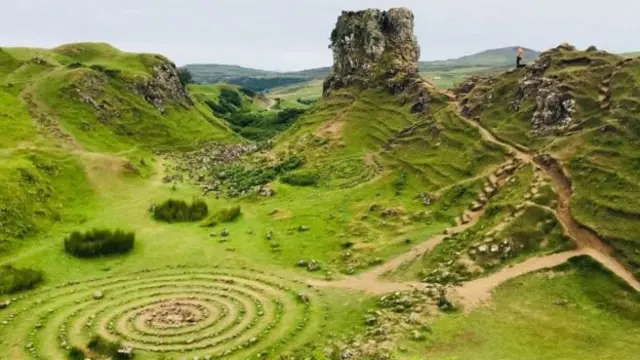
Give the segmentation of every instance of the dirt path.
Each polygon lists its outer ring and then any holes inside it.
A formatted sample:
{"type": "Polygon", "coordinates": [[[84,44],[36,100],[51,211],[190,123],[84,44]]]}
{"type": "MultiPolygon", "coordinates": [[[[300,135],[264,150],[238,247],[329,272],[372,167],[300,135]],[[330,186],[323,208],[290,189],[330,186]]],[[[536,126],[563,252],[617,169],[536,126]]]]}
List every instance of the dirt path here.
{"type": "MultiPolygon", "coordinates": [[[[640,291],[640,282],[616,259],[612,255],[612,250],[592,231],[578,224],[573,218],[570,211],[571,183],[557,162],[548,156],[536,157],[524,150],[500,140],[480,124],[461,115],[453,94],[447,93],[458,116],[470,125],[478,129],[483,139],[505,148],[517,159],[524,163],[537,164],[551,179],[559,198],[557,210],[550,209],[556,214],[566,233],[578,246],[577,250],[528,259],[521,263],[507,267],[491,275],[465,283],[454,289],[455,295],[470,308],[489,299],[493,289],[508,280],[532,272],[557,266],[576,256],[587,255],[593,258],[625,281],[635,290],[640,291]]],[[[363,291],[377,294],[426,287],[425,283],[411,282],[391,282],[379,279],[382,274],[394,271],[406,263],[416,260],[442,242],[449,235],[437,235],[414,247],[409,251],[394,258],[382,265],[360,275],[333,282],[316,280],[308,282],[313,286],[332,287],[363,291]]],[[[474,225],[482,215],[482,211],[470,213],[470,220],[465,225],[460,224],[448,230],[446,234],[455,234],[466,230],[474,225]]]]}

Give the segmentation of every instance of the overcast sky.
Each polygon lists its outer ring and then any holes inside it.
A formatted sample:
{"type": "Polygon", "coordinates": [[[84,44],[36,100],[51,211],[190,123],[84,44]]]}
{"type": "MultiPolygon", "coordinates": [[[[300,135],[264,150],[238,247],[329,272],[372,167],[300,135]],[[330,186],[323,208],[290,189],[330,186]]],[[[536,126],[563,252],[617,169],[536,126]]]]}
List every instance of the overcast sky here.
{"type": "Polygon", "coordinates": [[[188,63],[225,63],[274,70],[294,70],[331,65],[331,53],[328,47],[328,37],[342,9],[385,8],[403,6],[412,9],[416,16],[416,31],[424,60],[444,59],[469,54],[489,48],[517,45],[538,49],[545,49],[566,41],[583,48],[593,44],[613,52],[640,50],[640,1],[633,0],[347,0],[18,0],[0,0],[0,46],[27,46],[50,47],[69,42],[90,41],[108,42],[124,50],[135,52],[151,52],[164,54],[180,65],[188,63]]]}

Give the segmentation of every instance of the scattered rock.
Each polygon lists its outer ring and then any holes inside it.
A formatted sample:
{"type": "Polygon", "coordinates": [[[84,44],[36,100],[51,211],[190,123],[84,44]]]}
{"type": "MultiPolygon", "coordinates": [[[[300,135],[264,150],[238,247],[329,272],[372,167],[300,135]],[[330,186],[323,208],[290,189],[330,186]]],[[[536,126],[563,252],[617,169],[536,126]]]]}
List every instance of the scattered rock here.
{"type": "Polygon", "coordinates": [[[300,225],[302,226],[299,226],[297,230],[299,231],[297,232],[306,232],[310,230],[310,227],[305,225],[300,225]]]}
{"type": "Polygon", "coordinates": [[[99,300],[104,298],[104,296],[103,292],[98,290],[99,291],[95,291],[92,296],[94,300],[99,300]]]}

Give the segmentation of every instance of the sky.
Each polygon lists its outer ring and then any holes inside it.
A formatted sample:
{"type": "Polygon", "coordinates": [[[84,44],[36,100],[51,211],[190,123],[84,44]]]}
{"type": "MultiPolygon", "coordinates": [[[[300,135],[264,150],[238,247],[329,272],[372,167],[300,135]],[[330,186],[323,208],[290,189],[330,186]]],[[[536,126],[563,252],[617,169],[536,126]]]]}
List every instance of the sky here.
{"type": "Polygon", "coordinates": [[[594,45],[612,52],[640,51],[640,22],[636,19],[640,11],[640,1],[630,0],[384,0],[80,0],[0,0],[0,46],[52,47],[71,42],[107,42],[125,51],[161,53],[180,65],[191,63],[208,63],[231,64],[278,71],[298,70],[331,65],[332,57],[328,45],[329,35],[341,11],[373,8],[408,7],[416,16],[416,34],[422,50],[422,60],[434,60],[458,57],[487,49],[519,45],[542,51],[567,41],[581,48],[594,45]]]}

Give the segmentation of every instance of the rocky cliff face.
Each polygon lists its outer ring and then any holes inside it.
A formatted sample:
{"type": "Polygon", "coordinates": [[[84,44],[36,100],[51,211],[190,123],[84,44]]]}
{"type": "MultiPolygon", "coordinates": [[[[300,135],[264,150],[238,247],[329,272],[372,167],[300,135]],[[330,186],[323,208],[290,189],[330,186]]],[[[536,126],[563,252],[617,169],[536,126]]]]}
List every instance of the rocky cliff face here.
{"type": "Polygon", "coordinates": [[[418,63],[420,52],[414,32],[414,15],[410,10],[402,8],[395,8],[388,11],[372,9],[354,12],[343,12],[338,19],[336,26],[331,35],[331,42],[330,47],[333,51],[334,62],[333,67],[333,72],[326,80],[324,86],[325,94],[335,89],[351,86],[372,86],[391,81],[400,82],[407,78],[416,77],[418,73],[418,63]]]}
{"type": "Polygon", "coordinates": [[[171,101],[179,103],[186,106],[191,106],[193,103],[187,91],[181,84],[175,64],[165,59],[160,63],[152,68],[153,77],[139,84],[137,87],[138,92],[151,104],[163,113],[166,102],[171,101]]]}
{"type": "Polygon", "coordinates": [[[387,11],[372,9],[354,12],[343,12],[338,19],[336,26],[331,35],[330,47],[333,51],[334,62],[333,71],[324,82],[324,96],[328,95],[334,90],[355,86],[366,88],[384,88],[393,94],[398,95],[402,104],[411,104],[413,113],[427,113],[430,96],[428,91],[429,85],[420,77],[418,64],[420,51],[414,32],[414,15],[410,10],[403,8],[395,8],[387,11]]]}

